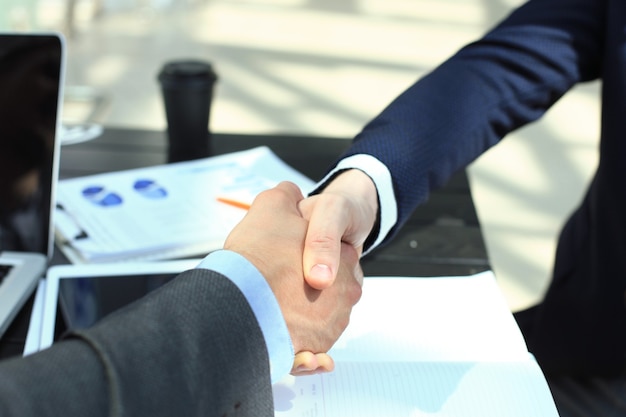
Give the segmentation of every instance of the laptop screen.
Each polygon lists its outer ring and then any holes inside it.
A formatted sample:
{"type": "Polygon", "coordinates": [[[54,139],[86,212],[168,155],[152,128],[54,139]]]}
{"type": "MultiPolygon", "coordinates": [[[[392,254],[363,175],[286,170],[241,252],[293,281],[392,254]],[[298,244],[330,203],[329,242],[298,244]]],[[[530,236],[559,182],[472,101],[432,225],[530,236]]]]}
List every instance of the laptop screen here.
{"type": "Polygon", "coordinates": [[[0,251],[38,252],[49,256],[52,248],[51,207],[53,183],[55,179],[55,136],[62,69],[62,40],[58,35],[32,34],[0,34],[0,251]]]}

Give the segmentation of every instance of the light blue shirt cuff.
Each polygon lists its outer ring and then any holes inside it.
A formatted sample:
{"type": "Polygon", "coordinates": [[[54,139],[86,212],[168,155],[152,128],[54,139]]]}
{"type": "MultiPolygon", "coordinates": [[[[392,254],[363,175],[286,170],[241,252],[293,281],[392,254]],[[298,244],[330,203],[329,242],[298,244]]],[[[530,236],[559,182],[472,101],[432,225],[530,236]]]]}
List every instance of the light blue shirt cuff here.
{"type": "Polygon", "coordinates": [[[294,356],[293,347],[287,326],[275,296],[266,280],[256,267],[244,257],[234,252],[226,250],[220,250],[208,254],[197,267],[215,271],[229,278],[241,291],[252,308],[263,334],[269,355],[272,383],[277,382],[289,373],[293,364],[294,356]]]}
{"type": "Polygon", "coordinates": [[[391,175],[387,167],[383,163],[373,156],[366,154],[357,154],[345,158],[340,161],[334,169],[330,172],[317,184],[316,188],[325,183],[337,172],[349,169],[358,169],[362,171],[370,177],[374,183],[377,190],[378,196],[380,215],[380,225],[377,237],[373,243],[363,255],[367,254],[382,242],[396,223],[397,221],[397,205],[391,175]]]}

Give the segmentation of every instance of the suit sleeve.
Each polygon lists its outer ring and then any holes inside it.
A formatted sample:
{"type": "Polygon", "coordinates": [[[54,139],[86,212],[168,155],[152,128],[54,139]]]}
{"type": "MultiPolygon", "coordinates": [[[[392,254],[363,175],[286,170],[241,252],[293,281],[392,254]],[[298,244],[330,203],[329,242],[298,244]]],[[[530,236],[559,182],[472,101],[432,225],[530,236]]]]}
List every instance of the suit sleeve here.
{"type": "Polygon", "coordinates": [[[109,316],[88,330],[77,332],[68,341],[59,343],[47,350],[24,359],[11,360],[0,365],[0,414],[4,416],[85,416],[234,416],[273,416],[273,408],[268,355],[260,328],[245,298],[233,283],[223,276],[209,270],[195,269],[181,274],[178,278],[135,303],[109,316]]]}
{"type": "Polygon", "coordinates": [[[342,159],[355,154],[369,154],[381,161],[391,172],[398,213],[398,221],[387,237],[387,241],[408,218],[413,210],[427,199],[431,191],[441,186],[458,170],[465,167],[508,133],[538,118],[576,83],[597,78],[602,64],[606,2],[602,0],[531,0],[518,9],[481,39],[464,47],[448,60],[418,81],[391,103],[383,112],[364,127],[342,159]]]}

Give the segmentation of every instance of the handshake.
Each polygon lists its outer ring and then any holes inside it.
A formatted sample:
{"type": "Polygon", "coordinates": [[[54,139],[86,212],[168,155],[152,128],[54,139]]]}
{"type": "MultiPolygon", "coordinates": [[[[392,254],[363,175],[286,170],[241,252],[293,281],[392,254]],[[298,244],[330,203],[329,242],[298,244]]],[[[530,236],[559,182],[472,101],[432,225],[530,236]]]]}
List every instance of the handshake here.
{"type": "Polygon", "coordinates": [[[332,371],[334,367],[333,360],[327,353],[348,325],[352,307],[360,300],[363,275],[359,262],[364,243],[372,228],[376,218],[377,202],[374,185],[362,171],[352,170],[341,174],[319,194],[305,199],[295,184],[284,182],[258,196],[242,221],[232,230],[223,248],[241,254],[258,269],[267,281],[278,303],[292,342],[295,355],[291,374],[300,375],[332,371]]]}

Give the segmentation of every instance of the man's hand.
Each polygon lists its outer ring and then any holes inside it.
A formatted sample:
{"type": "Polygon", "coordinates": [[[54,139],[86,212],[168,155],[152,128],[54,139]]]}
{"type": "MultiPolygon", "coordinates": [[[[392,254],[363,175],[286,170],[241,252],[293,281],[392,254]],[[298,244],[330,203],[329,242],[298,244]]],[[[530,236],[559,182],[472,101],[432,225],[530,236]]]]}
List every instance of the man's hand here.
{"type": "Polygon", "coordinates": [[[347,326],[352,307],[361,297],[362,273],[357,252],[351,245],[343,245],[337,269],[337,279],[323,291],[312,288],[306,282],[302,271],[304,242],[309,224],[301,215],[297,204],[304,198],[295,184],[284,182],[258,195],[243,221],[231,232],[223,248],[240,253],[256,266],[267,280],[279,303],[294,345],[295,352],[313,352],[300,354],[293,368],[297,374],[298,366],[305,372],[317,364],[323,369],[332,368],[332,359],[325,355],[347,326]]]}
{"type": "Polygon", "coordinates": [[[359,258],[362,253],[364,242],[371,231],[376,219],[378,207],[377,192],[372,180],[362,171],[354,169],[342,173],[325,188],[322,193],[303,200],[299,206],[303,216],[309,221],[303,257],[303,271],[308,284],[314,288],[322,290],[332,285],[337,275],[342,254],[342,243],[352,246],[359,258]]]}

